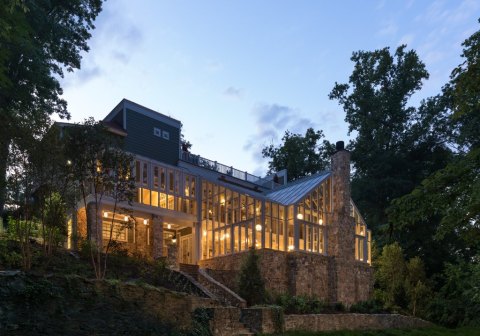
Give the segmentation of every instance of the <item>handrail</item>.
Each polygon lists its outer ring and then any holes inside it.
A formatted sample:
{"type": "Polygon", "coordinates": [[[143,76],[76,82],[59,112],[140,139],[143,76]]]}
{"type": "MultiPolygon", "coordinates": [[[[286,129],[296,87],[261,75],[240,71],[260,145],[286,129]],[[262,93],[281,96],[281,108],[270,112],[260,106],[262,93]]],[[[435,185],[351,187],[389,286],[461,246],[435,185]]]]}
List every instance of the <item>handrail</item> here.
{"type": "Polygon", "coordinates": [[[181,160],[195,165],[201,167],[209,169],[220,173],[226,175],[230,176],[246,181],[254,183],[258,182],[262,178],[243,171],[239,170],[230,166],[225,165],[202,157],[182,150],[181,155],[181,160]]]}

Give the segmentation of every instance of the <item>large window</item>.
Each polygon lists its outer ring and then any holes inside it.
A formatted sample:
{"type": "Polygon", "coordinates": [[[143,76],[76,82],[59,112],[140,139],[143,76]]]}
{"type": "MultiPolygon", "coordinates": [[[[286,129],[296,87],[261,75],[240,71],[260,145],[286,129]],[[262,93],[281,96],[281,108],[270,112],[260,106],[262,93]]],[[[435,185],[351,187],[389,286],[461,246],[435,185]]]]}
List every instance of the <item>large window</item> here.
{"type": "Polygon", "coordinates": [[[371,232],[367,228],[365,223],[357,208],[353,202],[351,202],[351,215],[355,221],[355,256],[356,260],[362,261],[370,263],[371,261],[371,232]]]}
{"type": "Polygon", "coordinates": [[[182,212],[196,216],[196,201],[195,197],[196,189],[196,177],[182,171],[166,167],[153,162],[149,162],[138,160],[135,163],[136,180],[138,187],[136,201],[140,203],[154,207],[158,207],[182,212]]]}

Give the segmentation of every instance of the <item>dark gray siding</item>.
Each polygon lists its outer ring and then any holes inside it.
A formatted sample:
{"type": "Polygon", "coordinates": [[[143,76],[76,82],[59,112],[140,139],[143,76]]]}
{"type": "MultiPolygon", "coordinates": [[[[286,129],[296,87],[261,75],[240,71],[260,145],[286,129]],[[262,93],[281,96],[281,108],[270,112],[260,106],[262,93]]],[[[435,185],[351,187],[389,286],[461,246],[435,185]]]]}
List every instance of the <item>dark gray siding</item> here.
{"type": "Polygon", "coordinates": [[[130,152],[173,165],[177,164],[179,157],[180,130],[177,128],[154,119],[148,117],[129,109],[126,110],[127,118],[127,136],[125,140],[125,149],[130,152]],[[154,135],[154,127],[164,130],[169,132],[170,138],[168,141],[162,137],[158,137],[154,135]]]}
{"type": "Polygon", "coordinates": [[[112,120],[112,122],[116,123],[119,126],[123,128],[124,128],[123,121],[123,110],[120,110],[115,116],[112,120]]]}

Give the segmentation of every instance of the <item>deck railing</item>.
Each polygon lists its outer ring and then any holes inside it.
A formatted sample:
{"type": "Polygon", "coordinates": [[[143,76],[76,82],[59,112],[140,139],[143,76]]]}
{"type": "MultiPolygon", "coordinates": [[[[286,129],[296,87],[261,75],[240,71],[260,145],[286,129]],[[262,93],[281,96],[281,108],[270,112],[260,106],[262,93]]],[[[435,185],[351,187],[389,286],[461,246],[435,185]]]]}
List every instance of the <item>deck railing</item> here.
{"type": "Polygon", "coordinates": [[[257,183],[261,178],[257,176],[248,173],[220,163],[202,157],[198,155],[192,154],[188,152],[182,151],[181,159],[189,163],[218,172],[222,174],[234,177],[248,182],[257,183]]]}

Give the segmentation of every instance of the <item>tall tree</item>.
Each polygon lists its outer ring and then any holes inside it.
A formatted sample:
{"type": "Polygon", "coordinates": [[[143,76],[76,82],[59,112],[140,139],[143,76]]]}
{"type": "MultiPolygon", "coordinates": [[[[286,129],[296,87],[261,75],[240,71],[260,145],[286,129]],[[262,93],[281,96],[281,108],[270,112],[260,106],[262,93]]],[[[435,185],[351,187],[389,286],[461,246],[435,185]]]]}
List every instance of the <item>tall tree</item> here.
{"type": "Polygon", "coordinates": [[[132,226],[132,218],[128,218],[120,224],[115,222],[114,218],[119,213],[124,214],[128,212],[135,195],[136,189],[132,169],[133,156],[123,150],[122,139],[111,133],[100,123],[91,118],[86,120],[84,124],[73,126],[65,131],[67,139],[66,152],[71,161],[72,171],[75,183],[79,190],[84,207],[88,211],[88,205],[92,206],[95,214],[100,214],[106,200],[112,205],[111,215],[108,225],[103,218],[95,215],[87,221],[87,237],[91,242],[91,261],[97,279],[103,279],[106,275],[108,256],[119,234],[127,228],[132,226]],[[103,239],[103,226],[107,226],[108,238],[103,239]]]}
{"type": "Polygon", "coordinates": [[[352,197],[364,215],[366,220],[373,229],[387,228],[390,238],[393,233],[393,226],[388,224],[386,210],[392,200],[409,192],[424,178],[433,171],[444,164],[449,157],[449,151],[443,140],[437,137],[428,120],[435,120],[436,110],[427,105],[420,109],[408,105],[410,97],[421,88],[423,80],[428,79],[428,73],[415,51],[406,49],[403,45],[396,49],[395,53],[391,54],[389,48],[385,48],[371,52],[362,51],[354,52],[351,59],[354,63],[354,69],[347,84],[336,83],[328,98],[337,100],[345,111],[350,133],[355,132],[357,137],[350,142],[354,172],[352,184],[352,197]]]}
{"type": "MultiPolygon", "coordinates": [[[[480,44],[480,31],[477,31],[463,43],[464,49],[462,55],[465,61],[452,71],[450,82],[444,87],[442,95],[445,110],[449,112],[448,124],[451,141],[457,148],[456,156],[450,163],[427,178],[409,194],[395,201],[389,210],[390,220],[398,224],[403,232],[418,232],[419,228],[426,227],[430,228],[431,243],[439,247],[430,255],[432,264],[436,261],[440,263],[433,270],[439,272],[443,269],[443,262],[456,262],[460,259],[469,262],[479,258],[480,252],[480,131],[480,44]]],[[[424,253],[425,248],[416,251],[424,253]]]]}
{"type": "Polygon", "coordinates": [[[334,146],[326,140],[322,140],[324,136],[322,131],[316,131],[312,128],[308,128],[304,136],[286,131],[282,139],[282,144],[276,147],[272,144],[262,149],[262,156],[265,158],[270,158],[269,165],[269,173],[273,173],[286,168],[288,173],[288,181],[296,180],[301,177],[310,175],[325,169],[329,166],[329,156],[334,153],[334,146]]]}
{"type": "Polygon", "coordinates": [[[0,123],[2,127],[0,134],[0,215],[3,211],[5,199],[7,160],[11,142],[15,140],[22,148],[28,138],[40,136],[49,125],[50,115],[55,113],[62,117],[69,118],[66,101],[61,98],[62,92],[58,79],[63,76],[64,70],[71,71],[80,68],[81,52],[88,51],[87,41],[91,36],[90,32],[94,27],[93,22],[101,10],[103,0],[74,0],[68,1],[56,0],[46,1],[24,0],[4,0],[0,5],[0,123]]]}

